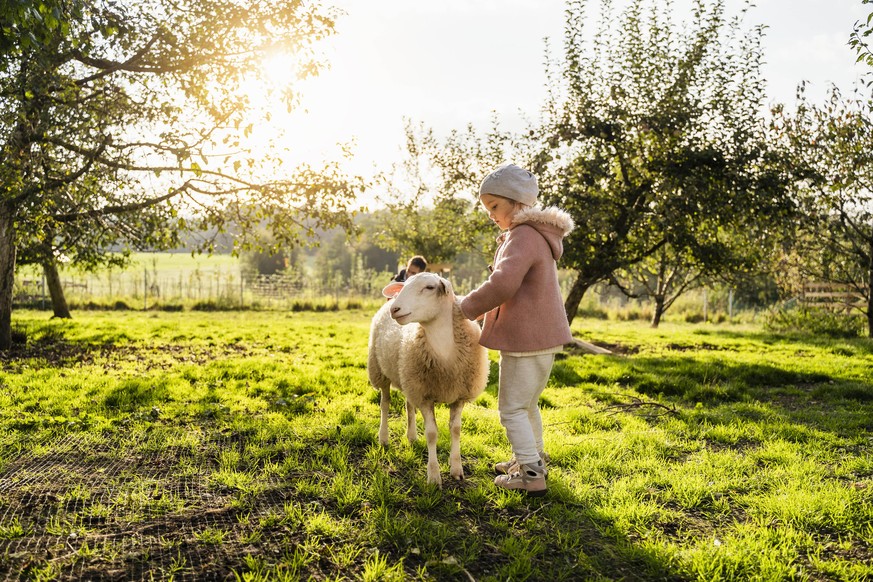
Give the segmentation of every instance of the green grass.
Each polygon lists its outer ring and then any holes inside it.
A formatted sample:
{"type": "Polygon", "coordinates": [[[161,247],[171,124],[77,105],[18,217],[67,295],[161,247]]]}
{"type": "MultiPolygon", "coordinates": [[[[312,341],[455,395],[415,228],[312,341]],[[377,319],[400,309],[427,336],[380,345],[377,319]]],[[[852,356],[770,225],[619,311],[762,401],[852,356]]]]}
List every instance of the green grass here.
{"type": "MultiPolygon", "coordinates": [[[[134,274],[141,274],[144,270],[160,277],[178,277],[179,272],[187,273],[197,271],[205,275],[210,275],[218,273],[239,273],[240,265],[240,259],[229,254],[192,254],[188,252],[180,251],[178,252],[139,252],[131,253],[128,271],[134,274]]],[[[30,265],[18,266],[19,274],[26,278],[39,278],[42,273],[41,267],[30,265]]],[[[62,276],[74,275],[79,276],[85,275],[76,269],[63,269],[62,276]]],[[[113,273],[117,276],[121,273],[117,270],[113,273]]]]}
{"type": "Polygon", "coordinates": [[[462,451],[467,480],[457,484],[448,477],[448,410],[438,408],[444,488],[427,485],[423,436],[411,447],[405,442],[402,398],[392,399],[391,446],[378,446],[378,394],[367,384],[366,356],[370,312],[86,312],[69,322],[52,321],[38,312],[16,312],[14,323],[28,341],[0,359],[0,579],[194,579],[198,577],[244,580],[865,580],[873,577],[873,341],[771,334],[751,325],[664,324],[655,331],[640,323],[584,319],[574,323],[575,335],[613,348],[613,357],[570,353],[558,360],[541,402],[550,456],[549,495],[539,500],[494,488],[491,465],[510,454],[496,411],[496,356],[487,392],[465,409],[462,451]]]}

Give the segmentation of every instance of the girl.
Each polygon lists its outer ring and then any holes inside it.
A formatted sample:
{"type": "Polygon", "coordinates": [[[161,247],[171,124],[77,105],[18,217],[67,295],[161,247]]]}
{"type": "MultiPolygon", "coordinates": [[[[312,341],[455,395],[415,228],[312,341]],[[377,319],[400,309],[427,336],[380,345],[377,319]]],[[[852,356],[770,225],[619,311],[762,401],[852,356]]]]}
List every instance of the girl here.
{"type": "Polygon", "coordinates": [[[494,465],[500,475],[494,481],[498,487],[522,490],[532,495],[544,495],[546,491],[546,460],[538,400],[549,378],[555,355],[572,339],[559,287],[556,262],[563,254],[562,240],[575,226],[569,214],[555,207],[537,208],[538,185],[534,175],[512,163],[499,168],[486,177],[480,186],[479,199],[491,220],[503,230],[497,239],[498,247],[488,280],[461,300],[461,309],[468,319],[485,319],[479,344],[500,351],[498,410],[513,452],[513,459],[494,465]]]}

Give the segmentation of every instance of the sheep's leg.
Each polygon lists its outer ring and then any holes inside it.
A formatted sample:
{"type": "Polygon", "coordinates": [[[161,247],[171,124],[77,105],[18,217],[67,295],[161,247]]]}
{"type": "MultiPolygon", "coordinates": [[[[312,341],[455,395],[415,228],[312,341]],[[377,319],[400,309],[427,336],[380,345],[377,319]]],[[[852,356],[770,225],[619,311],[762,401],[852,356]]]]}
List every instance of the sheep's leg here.
{"type": "Polygon", "coordinates": [[[428,452],[427,473],[427,482],[441,486],[442,483],[440,473],[440,469],[436,449],[438,433],[435,418],[433,402],[427,402],[420,408],[424,421],[426,439],[428,452]]]}
{"type": "Polygon", "coordinates": [[[380,387],[381,392],[380,405],[380,418],[379,439],[380,445],[387,446],[389,442],[389,435],[388,420],[391,398],[390,389],[390,383],[387,383],[380,387]]]}
{"type": "Polygon", "coordinates": [[[406,402],[407,424],[407,438],[410,443],[414,443],[417,437],[416,410],[415,406],[407,399],[406,402]]]}
{"type": "Polygon", "coordinates": [[[460,452],[461,418],[465,402],[459,401],[450,405],[450,430],[451,440],[450,465],[450,472],[452,477],[457,480],[464,480],[464,475],[460,452]]]}

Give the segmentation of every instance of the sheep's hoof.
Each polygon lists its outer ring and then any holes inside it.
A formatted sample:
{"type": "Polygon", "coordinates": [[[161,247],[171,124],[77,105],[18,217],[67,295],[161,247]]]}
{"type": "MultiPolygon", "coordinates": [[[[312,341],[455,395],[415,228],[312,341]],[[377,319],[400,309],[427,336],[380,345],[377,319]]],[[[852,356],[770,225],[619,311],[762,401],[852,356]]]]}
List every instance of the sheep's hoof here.
{"type": "Polygon", "coordinates": [[[434,473],[428,472],[427,480],[428,484],[437,485],[435,486],[442,487],[442,480],[439,472],[434,473]]]}
{"type": "Polygon", "coordinates": [[[465,477],[465,476],[462,470],[460,473],[451,472],[451,476],[457,481],[464,481],[465,477]]]}

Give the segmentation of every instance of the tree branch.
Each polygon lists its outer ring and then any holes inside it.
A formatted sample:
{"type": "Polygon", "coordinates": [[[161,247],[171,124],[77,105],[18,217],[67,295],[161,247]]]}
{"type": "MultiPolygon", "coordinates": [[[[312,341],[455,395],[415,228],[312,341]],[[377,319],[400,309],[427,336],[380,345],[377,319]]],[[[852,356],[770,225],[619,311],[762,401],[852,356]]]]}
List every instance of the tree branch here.
{"type": "Polygon", "coordinates": [[[87,150],[80,147],[78,153],[85,158],[85,163],[76,171],[66,175],[62,178],[51,179],[41,184],[34,184],[24,189],[13,199],[13,203],[16,204],[34,195],[39,191],[52,190],[56,190],[75,182],[89,171],[100,157],[105,151],[107,147],[112,141],[112,135],[107,135],[95,150],[87,150]]]}
{"type": "Polygon", "coordinates": [[[192,188],[190,180],[179,187],[171,190],[166,194],[135,203],[106,206],[84,212],[74,213],[68,213],[51,216],[54,221],[66,223],[75,222],[83,219],[87,219],[138,211],[158,204],[181,194],[192,188]]]}
{"type": "Polygon", "coordinates": [[[155,34],[141,49],[133,54],[130,58],[123,62],[115,62],[104,59],[95,59],[85,56],[80,50],[75,50],[71,53],[74,58],[81,63],[100,69],[100,72],[94,74],[75,81],[77,85],[82,86],[120,70],[133,70],[127,68],[133,63],[145,56],[158,40],[161,35],[155,34]]]}
{"type": "MultiPolygon", "coordinates": [[[[242,185],[243,189],[254,190],[264,189],[264,185],[258,185],[223,172],[199,168],[188,168],[180,166],[141,166],[125,163],[100,156],[98,156],[93,160],[109,168],[133,172],[179,172],[201,176],[210,176],[216,178],[221,178],[242,185]]],[[[87,157],[91,151],[59,139],[50,137],[43,141],[66,149],[71,152],[87,157]]],[[[160,147],[155,143],[154,148],[160,147]]]]}

